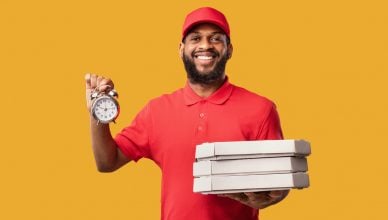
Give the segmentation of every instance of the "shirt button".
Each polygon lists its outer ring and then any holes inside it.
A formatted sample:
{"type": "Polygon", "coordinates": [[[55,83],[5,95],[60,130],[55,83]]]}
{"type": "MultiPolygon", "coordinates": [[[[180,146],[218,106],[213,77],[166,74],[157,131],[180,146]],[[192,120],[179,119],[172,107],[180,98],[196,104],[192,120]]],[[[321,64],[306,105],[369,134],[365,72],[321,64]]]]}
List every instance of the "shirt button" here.
{"type": "Polygon", "coordinates": [[[203,127],[202,126],[198,126],[198,130],[201,131],[203,130],[203,127]]]}
{"type": "Polygon", "coordinates": [[[201,113],[199,114],[200,118],[204,118],[205,114],[206,113],[201,113]]]}

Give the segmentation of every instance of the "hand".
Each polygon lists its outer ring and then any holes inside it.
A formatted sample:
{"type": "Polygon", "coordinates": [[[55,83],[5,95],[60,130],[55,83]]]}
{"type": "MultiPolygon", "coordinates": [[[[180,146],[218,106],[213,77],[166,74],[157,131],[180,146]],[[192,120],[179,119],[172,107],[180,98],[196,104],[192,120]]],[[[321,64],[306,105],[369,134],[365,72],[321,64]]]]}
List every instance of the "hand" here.
{"type": "Polygon", "coordinates": [[[111,79],[103,77],[104,76],[99,76],[95,74],[92,74],[88,73],[85,75],[86,87],[86,98],[87,108],[90,113],[91,103],[91,93],[96,89],[97,92],[102,92],[113,89],[114,87],[114,85],[111,79]]]}
{"type": "Polygon", "coordinates": [[[263,209],[269,206],[277,203],[284,199],[288,194],[290,190],[285,190],[279,191],[281,190],[277,191],[268,191],[256,192],[234,193],[222,194],[218,195],[221,196],[233,199],[238,201],[246,205],[256,209],[263,209]]]}

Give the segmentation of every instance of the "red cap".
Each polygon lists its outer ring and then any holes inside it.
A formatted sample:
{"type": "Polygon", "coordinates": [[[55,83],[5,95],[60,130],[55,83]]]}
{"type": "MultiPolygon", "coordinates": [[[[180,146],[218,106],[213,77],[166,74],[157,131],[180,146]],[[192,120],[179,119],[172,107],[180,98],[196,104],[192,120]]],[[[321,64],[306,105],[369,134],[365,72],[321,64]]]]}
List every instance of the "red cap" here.
{"type": "Polygon", "coordinates": [[[225,33],[229,38],[230,36],[230,31],[228,23],[224,14],[217,10],[213,8],[209,7],[203,7],[195,10],[189,13],[186,17],[185,21],[183,25],[182,34],[182,38],[184,38],[190,29],[194,27],[195,25],[203,23],[210,23],[216,25],[225,32],[225,33]]]}

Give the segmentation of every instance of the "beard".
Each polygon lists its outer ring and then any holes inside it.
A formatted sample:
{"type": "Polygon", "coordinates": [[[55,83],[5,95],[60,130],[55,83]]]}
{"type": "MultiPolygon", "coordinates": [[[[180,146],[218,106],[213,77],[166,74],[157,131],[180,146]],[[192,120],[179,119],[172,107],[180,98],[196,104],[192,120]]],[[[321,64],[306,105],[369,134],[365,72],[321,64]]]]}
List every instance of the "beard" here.
{"type": "MultiPolygon", "coordinates": [[[[202,84],[209,85],[213,83],[223,79],[224,74],[226,65],[228,58],[227,53],[225,53],[221,58],[215,65],[211,71],[205,72],[202,73],[198,71],[194,62],[194,51],[191,55],[191,57],[184,54],[182,59],[187,73],[187,76],[190,82],[194,84],[202,84]]],[[[214,51],[210,51],[210,52],[214,53],[216,57],[220,56],[218,52],[214,51]]]]}

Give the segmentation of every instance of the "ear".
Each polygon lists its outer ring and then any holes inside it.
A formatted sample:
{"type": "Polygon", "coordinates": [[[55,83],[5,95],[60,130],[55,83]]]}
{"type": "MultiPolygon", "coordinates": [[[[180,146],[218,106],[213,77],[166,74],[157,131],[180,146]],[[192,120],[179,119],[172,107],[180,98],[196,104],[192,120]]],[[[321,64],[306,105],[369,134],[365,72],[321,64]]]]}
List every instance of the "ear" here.
{"type": "Polygon", "coordinates": [[[233,52],[233,45],[230,43],[228,46],[228,54],[227,55],[229,60],[232,56],[233,52]]]}
{"type": "Polygon", "coordinates": [[[184,44],[182,41],[179,45],[179,54],[180,58],[183,58],[184,44]]]}

